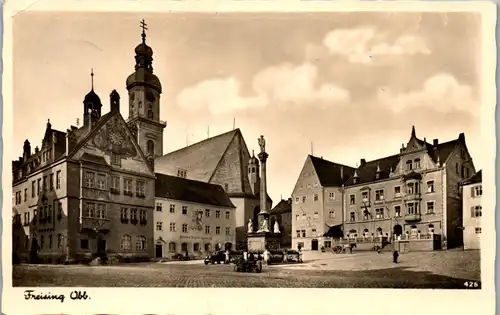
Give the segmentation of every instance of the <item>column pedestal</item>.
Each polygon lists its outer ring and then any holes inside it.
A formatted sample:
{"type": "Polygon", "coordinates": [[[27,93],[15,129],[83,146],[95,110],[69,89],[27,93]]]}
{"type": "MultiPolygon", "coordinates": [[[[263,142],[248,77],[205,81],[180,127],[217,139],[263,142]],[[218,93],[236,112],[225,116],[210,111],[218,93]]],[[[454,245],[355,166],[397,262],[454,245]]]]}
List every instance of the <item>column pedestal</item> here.
{"type": "Polygon", "coordinates": [[[249,252],[263,252],[266,248],[269,250],[279,250],[280,246],[281,234],[279,233],[263,232],[255,232],[247,234],[247,246],[249,252]]]}

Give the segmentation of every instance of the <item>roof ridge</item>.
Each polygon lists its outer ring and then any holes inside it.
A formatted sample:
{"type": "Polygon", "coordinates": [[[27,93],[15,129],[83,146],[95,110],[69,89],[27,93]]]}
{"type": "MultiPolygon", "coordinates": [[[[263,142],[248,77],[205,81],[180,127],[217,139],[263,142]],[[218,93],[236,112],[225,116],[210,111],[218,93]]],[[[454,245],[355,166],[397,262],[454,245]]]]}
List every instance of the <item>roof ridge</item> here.
{"type": "Polygon", "coordinates": [[[309,154],[310,157],[315,159],[318,160],[327,162],[335,165],[340,166],[351,168],[354,170],[355,168],[351,166],[343,164],[329,160],[319,157],[309,154]]]}
{"type": "Polygon", "coordinates": [[[155,176],[160,177],[164,177],[175,178],[181,181],[191,182],[200,183],[206,185],[214,186],[218,186],[222,188],[223,187],[219,184],[212,183],[208,182],[191,179],[181,177],[167,174],[159,173],[155,173],[155,176]]]}

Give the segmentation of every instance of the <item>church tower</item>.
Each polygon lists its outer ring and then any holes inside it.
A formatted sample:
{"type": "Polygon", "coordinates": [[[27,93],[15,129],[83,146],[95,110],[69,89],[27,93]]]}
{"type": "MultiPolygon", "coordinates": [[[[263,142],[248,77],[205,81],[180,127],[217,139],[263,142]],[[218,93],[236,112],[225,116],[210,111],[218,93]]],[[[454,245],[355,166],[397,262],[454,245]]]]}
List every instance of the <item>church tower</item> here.
{"type": "Polygon", "coordinates": [[[152,59],[153,52],[150,47],[146,45],[146,37],[145,30],[147,30],[144,20],[141,21],[142,33],[142,43],[135,48],[135,72],[130,75],[126,81],[126,86],[129,96],[129,115],[127,123],[134,134],[139,145],[147,157],[158,157],[163,155],[163,131],[166,126],[166,122],[160,121],[160,95],[162,91],[162,86],[157,76],[153,74],[152,59]]]}
{"type": "Polygon", "coordinates": [[[257,195],[260,191],[260,177],[259,162],[252,150],[252,156],[249,160],[248,169],[248,176],[251,188],[254,195],[257,195]]]}
{"type": "Polygon", "coordinates": [[[102,104],[100,99],[98,95],[94,91],[94,84],[93,80],[94,74],[92,69],[91,72],[91,90],[85,97],[83,102],[84,106],[84,111],[83,116],[84,122],[84,126],[91,127],[91,123],[93,119],[97,119],[101,116],[101,112],[102,104]]]}

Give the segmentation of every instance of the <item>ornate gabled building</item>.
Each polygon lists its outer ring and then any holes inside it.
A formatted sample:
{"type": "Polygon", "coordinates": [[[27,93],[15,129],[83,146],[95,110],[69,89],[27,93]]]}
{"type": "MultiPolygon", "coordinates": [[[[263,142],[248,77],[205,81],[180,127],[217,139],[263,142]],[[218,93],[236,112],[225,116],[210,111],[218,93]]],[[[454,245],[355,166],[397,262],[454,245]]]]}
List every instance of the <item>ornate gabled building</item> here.
{"type": "MultiPolygon", "coordinates": [[[[255,157],[250,155],[242,134],[239,128],[225,133],[221,134],[159,157],[155,158],[155,171],[162,174],[171,175],[222,186],[236,207],[236,248],[246,247],[246,224],[250,218],[257,224],[257,215],[260,211],[259,202],[260,195],[259,186],[259,162],[255,157]]],[[[268,197],[268,209],[272,204],[272,200],[268,197]]]]}
{"type": "Polygon", "coordinates": [[[127,78],[126,84],[129,94],[129,118],[126,123],[120,113],[120,97],[114,89],[110,95],[110,111],[101,116],[102,102],[94,90],[92,72],[92,89],[83,99],[83,127],[72,126],[65,132],[53,129],[49,121],[47,125],[41,148],[36,147],[34,154],[27,139],[24,144],[22,157],[12,163],[13,179],[13,252],[18,259],[32,261],[42,260],[59,261],[92,258],[97,254],[112,253],[127,257],[153,257],[153,219],[155,178],[153,158],[162,154],[162,131],[166,124],[159,120],[159,96],[161,92],[161,85],[152,68],[152,49],[146,45],[144,30],[142,43],[137,46],[135,72],[127,78]]]}
{"type": "Polygon", "coordinates": [[[363,159],[353,175],[345,182],[345,234],[350,239],[369,239],[373,237],[386,237],[391,240],[401,241],[402,250],[423,250],[459,246],[462,242],[462,200],[459,187],[460,181],[476,173],[474,165],[468,151],[463,133],[455,140],[441,143],[435,138],[432,143],[417,138],[414,126],[410,138],[406,146],[402,145],[399,154],[368,162],[363,159]]]}

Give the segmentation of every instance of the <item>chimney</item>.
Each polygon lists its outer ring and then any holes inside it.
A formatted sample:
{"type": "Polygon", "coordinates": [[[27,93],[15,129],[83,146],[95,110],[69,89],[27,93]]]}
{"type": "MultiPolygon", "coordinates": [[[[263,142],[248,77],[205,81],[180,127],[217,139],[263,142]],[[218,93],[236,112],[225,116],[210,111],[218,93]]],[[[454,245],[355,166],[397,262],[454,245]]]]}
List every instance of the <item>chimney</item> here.
{"type": "Polygon", "coordinates": [[[364,158],[360,160],[360,167],[362,167],[366,164],[366,160],[364,158]]]}
{"type": "Polygon", "coordinates": [[[465,142],[465,137],[464,133],[460,133],[459,136],[459,138],[458,138],[460,141],[465,142]]]}
{"type": "Polygon", "coordinates": [[[35,148],[35,154],[39,152],[39,149],[37,145],[35,148]]]}
{"type": "Polygon", "coordinates": [[[112,112],[117,111],[119,112],[120,108],[120,97],[118,93],[114,88],[110,95],[110,108],[112,112]]]}
{"type": "Polygon", "coordinates": [[[439,142],[438,143],[438,139],[433,139],[433,146],[436,147],[437,146],[439,142]]]}
{"type": "Polygon", "coordinates": [[[23,152],[23,156],[25,162],[30,156],[31,154],[31,149],[30,142],[26,139],[24,143],[23,152]]]}

